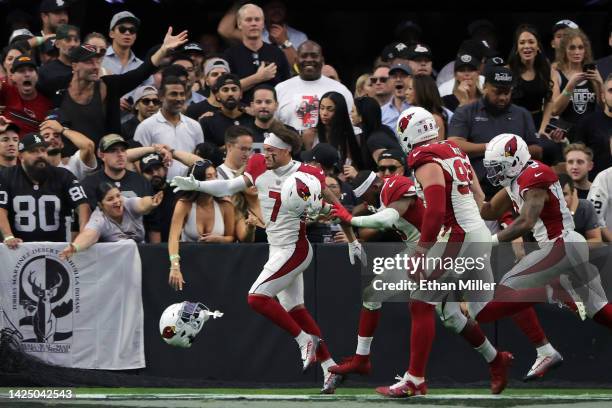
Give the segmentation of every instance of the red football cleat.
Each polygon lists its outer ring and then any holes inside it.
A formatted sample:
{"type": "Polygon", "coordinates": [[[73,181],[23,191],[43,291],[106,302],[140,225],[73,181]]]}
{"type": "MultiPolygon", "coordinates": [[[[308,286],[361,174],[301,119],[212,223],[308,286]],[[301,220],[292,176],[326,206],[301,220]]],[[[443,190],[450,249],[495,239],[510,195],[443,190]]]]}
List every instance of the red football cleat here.
{"type": "Polygon", "coordinates": [[[386,386],[378,387],[374,390],[379,394],[392,398],[406,398],[414,396],[423,396],[427,394],[427,386],[425,381],[417,387],[411,380],[406,379],[406,376],[402,377],[398,375],[395,379],[400,380],[395,384],[390,386],[386,386]]]}
{"type": "Polygon", "coordinates": [[[511,365],[514,358],[512,354],[506,351],[502,351],[497,353],[497,355],[493,361],[489,364],[490,368],[491,382],[491,390],[492,394],[500,394],[506,388],[508,380],[508,369],[511,365]]]}
{"type": "Polygon", "coordinates": [[[354,373],[364,375],[369,375],[371,371],[371,364],[369,359],[369,355],[360,355],[356,354],[356,355],[349,357],[345,358],[340,364],[333,366],[328,369],[329,372],[336,374],[347,375],[345,374],[354,373]]]}

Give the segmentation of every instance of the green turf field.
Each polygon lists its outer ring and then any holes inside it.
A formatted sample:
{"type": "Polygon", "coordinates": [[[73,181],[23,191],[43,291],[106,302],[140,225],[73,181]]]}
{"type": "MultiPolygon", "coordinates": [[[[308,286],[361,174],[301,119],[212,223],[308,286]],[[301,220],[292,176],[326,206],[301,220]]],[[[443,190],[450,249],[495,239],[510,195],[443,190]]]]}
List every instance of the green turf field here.
{"type": "Polygon", "coordinates": [[[556,407],[586,408],[597,407],[612,407],[612,389],[553,389],[549,388],[508,389],[500,396],[491,396],[487,389],[431,389],[427,397],[414,397],[409,399],[393,400],[380,397],[370,388],[339,388],[336,395],[320,396],[318,388],[284,388],[280,389],[236,388],[77,388],[72,390],[76,397],[70,400],[25,400],[8,399],[10,388],[0,388],[0,406],[14,407],[34,407],[63,406],[88,408],[101,406],[120,407],[179,407],[270,408],[304,408],[314,406],[352,408],[381,408],[399,404],[408,404],[414,407],[489,407],[499,408],[527,406],[531,408],[556,407]]]}

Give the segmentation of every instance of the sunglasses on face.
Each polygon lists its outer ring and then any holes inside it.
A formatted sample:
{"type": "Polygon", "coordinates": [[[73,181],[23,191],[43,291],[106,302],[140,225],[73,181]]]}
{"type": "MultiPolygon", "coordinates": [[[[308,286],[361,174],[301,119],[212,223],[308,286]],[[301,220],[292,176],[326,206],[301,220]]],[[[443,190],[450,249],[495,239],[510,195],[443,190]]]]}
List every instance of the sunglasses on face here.
{"type": "Polygon", "coordinates": [[[370,77],[369,79],[371,83],[371,84],[375,84],[375,83],[379,82],[382,84],[386,83],[389,78],[390,77],[370,77]]]}
{"type": "Polygon", "coordinates": [[[136,34],[138,30],[137,29],[136,27],[132,26],[125,26],[121,25],[117,27],[118,31],[122,34],[128,33],[131,34],[136,34]]]}
{"type": "Polygon", "coordinates": [[[156,106],[160,103],[159,99],[153,99],[143,98],[140,100],[143,105],[152,105],[156,106]]]}
{"type": "Polygon", "coordinates": [[[378,166],[378,170],[382,173],[384,173],[387,171],[393,173],[397,171],[399,167],[394,165],[389,165],[391,166],[378,166]]]}

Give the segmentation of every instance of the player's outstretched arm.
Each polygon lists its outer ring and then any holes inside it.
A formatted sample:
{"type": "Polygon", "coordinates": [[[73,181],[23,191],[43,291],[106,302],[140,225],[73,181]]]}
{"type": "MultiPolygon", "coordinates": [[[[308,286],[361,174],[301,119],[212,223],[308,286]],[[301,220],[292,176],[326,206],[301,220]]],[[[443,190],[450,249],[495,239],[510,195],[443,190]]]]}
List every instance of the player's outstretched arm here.
{"type": "Polygon", "coordinates": [[[386,208],[374,214],[366,216],[352,216],[340,203],[334,203],[332,212],[332,216],[340,219],[344,222],[356,227],[360,227],[380,229],[387,229],[392,228],[395,223],[399,220],[400,214],[404,214],[414,200],[411,197],[393,202],[386,208]]]}
{"type": "Polygon", "coordinates": [[[494,245],[498,242],[508,242],[522,236],[534,227],[546,202],[548,195],[546,190],[539,188],[529,189],[525,194],[525,201],[522,207],[519,217],[511,224],[507,228],[496,234],[492,238],[494,245]]]}
{"type": "Polygon", "coordinates": [[[206,193],[218,197],[222,197],[232,195],[245,190],[253,185],[247,176],[242,176],[227,180],[210,180],[202,181],[196,180],[192,175],[188,177],[175,176],[169,185],[175,187],[174,192],[183,191],[197,191],[206,193]]]}
{"type": "Polygon", "coordinates": [[[506,190],[502,189],[495,194],[489,202],[484,202],[480,210],[480,214],[483,220],[498,220],[508,211],[512,209],[512,202],[506,190]]]}

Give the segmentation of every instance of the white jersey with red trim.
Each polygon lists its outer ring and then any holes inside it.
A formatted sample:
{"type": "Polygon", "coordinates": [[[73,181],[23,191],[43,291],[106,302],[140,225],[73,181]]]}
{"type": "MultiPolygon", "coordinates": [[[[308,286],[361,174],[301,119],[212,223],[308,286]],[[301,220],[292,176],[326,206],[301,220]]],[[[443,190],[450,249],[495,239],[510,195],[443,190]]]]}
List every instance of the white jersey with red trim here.
{"type": "MultiPolygon", "coordinates": [[[[450,229],[454,232],[469,232],[479,230],[486,226],[480,215],[478,207],[470,187],[472,183],[472,167],[467,155],[452,141],[442,141],[423,145],[415,148],[408,154],[408,166],[416,171],[419,166],[429,163],[437,163],[442,169],[445,177],[446,205],[444,224],[445,229],[450,229]]],[[[420,197],[424,197],[421,186],[417,183],[417,191],[420,197]]],[[[425,205],[436,205],[436,203],[425,203],[425,205]]]]}
{"type": "Polygon", "coordinates": [[[514,209],[520,214],[524,201],[525,194],[529,189],[539,188],[547,191],[548,198],[533,229],[533,233],[536,240],[540,243],[552,241],[570,231],[574,230],[574,225],[573,218],[566,204],[562,190],[556,174],[549,166],[535,160],[531,160],[526,168],[512,182],[506,189],[513,203],[514,209]]]}
{"type": "Polygon", "coordinates": [[[325,186],[325,177],[321,169],[296,161],[292,161],[283,167],[271,170],[266,168],[264,154],[253,154],[249,160],[244,173],[257,189],[269,245],[282,246],[294,244],[300,239],[306,239],[304,219],[291,214],[281,203],[281,191],[283,183],[288,177],[298,171],[314,175],[321,183],[321,191],[325,186]]]}
{"type": "Polygon", "coordinates": [[[404,198],[409,198],[413,197],[415,201],[404,214],[401,214],[399,219],[393,226],[394,230],[399,234],[403,242],[408,243],[416,243],[420,237],[420,228],[423,220],[424,210],[423,201],[418,197],[415,184],[410,178],[403,176],[392,176],[384,180],[384,184],[380,193],[380,206],[379,211],[384,209],[394,202],[404,198]]]}

